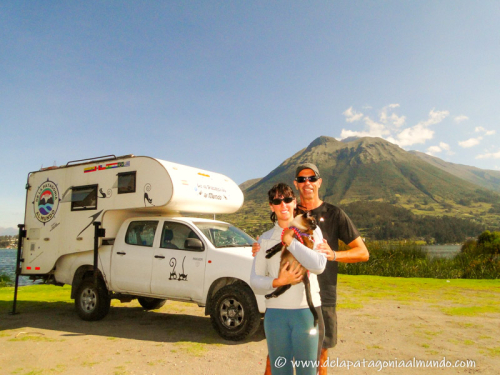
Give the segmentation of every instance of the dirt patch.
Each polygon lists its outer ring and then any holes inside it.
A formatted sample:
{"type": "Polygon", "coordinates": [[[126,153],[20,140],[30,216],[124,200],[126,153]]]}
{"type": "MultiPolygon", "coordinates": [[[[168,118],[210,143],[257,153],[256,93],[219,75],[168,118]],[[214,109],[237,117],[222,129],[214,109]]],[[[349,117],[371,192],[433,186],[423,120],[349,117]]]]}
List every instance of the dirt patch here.
{"type": "MultiPolygon", "coordinates": [[[[231,342],[221,339],[213,329],[203,309],[191,304],[170,301],[159,310],[146,312],[135,302],[123,304],[114,301],[109,315],[100,322],[85,322],[78,318],[71,303],[38,302],[20,307],[20,315],[10,316],[4,308],[0,313],[0,374],[93,374],[262,374],[267,353],[266,342],[262,326],[254,337],[244,342],[231,342]]],[[[339,342],[336,348],[330,350],[330,362],[329,374],[341,373],[356,374],[435,374],[497,374],[500,361],[500,317],[498,313],[483,312],[470,315],[446,314],[446,303],[401,301],[391,299],[353,300],[356,290],[341,284],[339,298],[339,342]],[[415,365],[417,360],[442,362],[444,357],[452,366],[457,361],[475,360],[475,367],[463,368],[410,368],[401,366],[415,365]],[[383,363],[375,361],[392,361],[400,367],[379,370],[383,363]],[[351,368],[347,370],[348,361],[352,361],[351,368]]]]}

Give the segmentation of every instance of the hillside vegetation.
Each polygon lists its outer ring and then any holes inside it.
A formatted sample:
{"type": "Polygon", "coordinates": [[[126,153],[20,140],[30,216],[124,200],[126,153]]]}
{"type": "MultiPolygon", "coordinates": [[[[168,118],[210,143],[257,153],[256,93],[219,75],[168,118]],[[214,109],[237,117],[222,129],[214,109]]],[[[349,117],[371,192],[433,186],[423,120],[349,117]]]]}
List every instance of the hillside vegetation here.
{"type": "MultiPolygon", "coordinates": [[[[323,182],[319,196],[327,202],[344,207],[358,217],[352,219],[368,238],[386,239],[419,238],[437,242],[458,242],[477,235],[484,229],[500,229],[500,195],[496,192],[458,177],[460,173],[469,176],[481,174],[476,170],[454,168],[445,165],[437,168],[435,159],[432,164],[424,157],[418,156],[382,139],[369,137],[339,141],[334,138],[322,136],[316,139],[308,146],[287,159],[258,182],[244,183],[245,204],[237,214],[223,216],[255,236],[270,226],[267,192],[272,185],[279,182],[293,183],[296,165],[308,162],[316,164],[321,172],[323,182]],[[462,172],[450,173],[446,170],[458,170],[462,172]],[[363,209],[367,210],[367,214],[361,214],[363,209]],[[376,226],[374,218],[379,221],[376,226]]],[[[497,181],[494,171],[490,171],[484,177],[494,187],[497,181]]]]}

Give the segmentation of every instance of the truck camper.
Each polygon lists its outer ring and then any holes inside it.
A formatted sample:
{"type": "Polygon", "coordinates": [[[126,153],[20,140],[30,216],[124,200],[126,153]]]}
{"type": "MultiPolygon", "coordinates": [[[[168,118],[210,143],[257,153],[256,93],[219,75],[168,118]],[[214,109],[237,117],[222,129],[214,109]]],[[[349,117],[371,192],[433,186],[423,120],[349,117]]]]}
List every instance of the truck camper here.
{"type": "Polygon", "coordinates": [[[160,308],[168,299],[198,303],[211,318],[212,325],[224,339],[241,340],[255,332],[260,324],[260,318],[265,309],[262,297],[254,294],[249,283],[252,261],[250,248],[254,240],[241,230],[225,222],[184,216],[186,214],[221,214],[236,212],[243,203],[243,195],[236,183],[224,175],[149,157],[129,155],[119,157],[111,156],[70,162],[64,166],[47,168],[28,174],[27,193],[24,225],[20,225],[20,237],[25,237],[19,243],[17,275],[24,275],[58,285],[69,284],[77,313],[83,320],[100,320],[108,314],[111,298],[126,302],[136,298],[145,310],[160,308]]]}

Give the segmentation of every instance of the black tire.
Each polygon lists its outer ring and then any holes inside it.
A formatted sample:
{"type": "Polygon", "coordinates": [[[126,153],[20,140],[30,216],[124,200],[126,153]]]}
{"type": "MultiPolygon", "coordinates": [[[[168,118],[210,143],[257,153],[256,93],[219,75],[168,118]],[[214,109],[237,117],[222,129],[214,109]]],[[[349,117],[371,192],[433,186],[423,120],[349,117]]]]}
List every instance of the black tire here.
{"type": "Polygon", "coordinates": [[[227,340],[240,341],[252,335],[256,332],[260,325],[261,317],[253,291],[245,284],[237,283],[223,287],[217,291],[211,302],[211,322],[214,328],[221,337],[227,340]]]}
{"type": "Polygon", "coordinates": [[[158,309],[165,305],[166,301],[165,299],[160,299],[145,297],[140,297],[139,296],[138,301],[142,307],[146,310],[153,310],[158,309]]]}
{"type": "Polygon", "coordinates": [[[77,292],[75,300],[75,307],[77,312],[81,319],[88,321],[95,321],[103,319],[108,314],[110,307],[110,303],[111,301],[106,286],[102,280],[98,280],[97,287],[94,283],[94,279],[85,279],[80,285],[77,292]]]}

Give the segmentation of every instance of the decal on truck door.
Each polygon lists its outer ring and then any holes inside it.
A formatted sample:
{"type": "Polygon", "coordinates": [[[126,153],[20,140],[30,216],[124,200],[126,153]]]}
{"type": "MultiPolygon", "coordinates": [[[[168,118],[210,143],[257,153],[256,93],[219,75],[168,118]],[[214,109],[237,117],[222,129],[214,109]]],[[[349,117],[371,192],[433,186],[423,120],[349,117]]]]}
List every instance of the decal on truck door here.
{"type": "Polygon", "coordinates": [[[170,266],[173,267],[171,272],[170,273],[169,281],[170,280],[187,281],[187,276],[189,276],[183,272],[185,272],[184,267],[184,263],[186,256],[184,256],[182,263],[182,273],[177,274],[175,270],[175,269],[177,262],[176,258],[172,257],[169,262],[170,266]]]}
{"type": "Polygon", "coordinates": [[[171,271],[170,274],[169,280],[177,280],[177,273],[175,271],[175,267],[177,262],[175,258],[171,258],[169,262],[170,266],[173,267],[172,273],[171,271]]]}
{"type": "Polygon", "coordinates": [[[184,273],[184,263],[186,256],[184,256],[182,264],[182,267],[183,273],[179,274],[179,279],[177,280],[182,281],[187,281],[187,274],[184,273]]]}
{"type": "Polygon", "coordinates": [[[44,224],[48,222],[53,219],[57,212],[60,200],[59,192],[56,184],[48,179],[43,183],[41,184],[36,192],[35,197],[33,203],[34,208],[34,212],[36,219],[44,224]]]}

